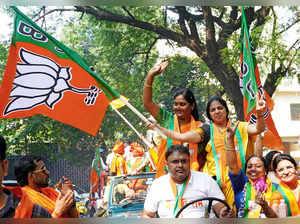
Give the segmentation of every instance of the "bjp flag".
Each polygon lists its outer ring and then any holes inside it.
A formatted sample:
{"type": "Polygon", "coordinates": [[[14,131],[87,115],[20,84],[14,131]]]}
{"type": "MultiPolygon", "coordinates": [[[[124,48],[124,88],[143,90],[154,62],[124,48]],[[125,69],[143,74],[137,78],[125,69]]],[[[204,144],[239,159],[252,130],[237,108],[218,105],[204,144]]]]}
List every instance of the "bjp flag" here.
{"type": "Polygon", "coordinates": [[[120,94],[115,91],[97,75],[79,55],[61,43],[44,31],[15,7],[12,7],[16,13],[14,24],[14,30],[7,63],[0,89],[0,118],[22,118],[32,116],[38,114],[42,114],[56,120],[73,126],[93,135],[96,135],[106,112],[110,100],[118,98],[120,94]]]}
{"type": "Polygon", "coordinates": [[[242,6],[242,14],[241,37],[241,64],[240,83],[240,87],[244,97],[243,99],[244,103],[244,114],[245,120],[253,124],[256,123],[257,118],[256,115],[256,96],[258,92],[262,95],[267,105],[267,109],[264,114],[266,129],[264,133],[263,142],[263,146],[272,149],[277,149],[284,150],[285,148],[282,143],[281,139],[277,131],[271,115],[272,110],[274,105],[273,101],[266,91],[263,89],[260,78],[259,71],[256,60],[253,47],[252,47],[251,40],[247,26],[246,16],[245,15],[244,9],[242,6]]]}

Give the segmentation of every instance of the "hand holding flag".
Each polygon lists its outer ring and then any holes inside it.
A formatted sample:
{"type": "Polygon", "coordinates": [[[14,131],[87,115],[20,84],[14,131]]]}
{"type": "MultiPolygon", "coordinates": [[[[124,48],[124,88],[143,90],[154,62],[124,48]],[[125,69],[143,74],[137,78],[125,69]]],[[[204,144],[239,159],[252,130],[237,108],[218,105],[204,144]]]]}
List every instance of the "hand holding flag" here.
{"type": "Polygon", "coordinates": [[[256,123],[258,119],[263,118],[265,122],[264,127],[261,128],[265,130],[263,141],[263,145],[271,149],[285,149],[283,145],[280,137],[277,131],[271,115],[271,111],[273,107],[273,102],[271,98],[262,86],[260,78],[259,71],[256,60],[255,56],[255,52],[252,46],[251,41],[250,35],[248,30],[246,18],[244,9],[242,6],[241,10],[242,14],[241,35],[241,61],[240,86],[242,93],[244,97],[244,118],[252,124],[256,123]],[[259,92],[261,97],[255,97],[259,92]]]}
{"type": "Polygon", "coordinates": [[[265,100],[263,99],[263,95],[261,95],[258,93],[257,92],[256,101],[256,113],[258,117],[262,117],[261,116],[263,117],[265,112],[266,106],[265,100]]]}

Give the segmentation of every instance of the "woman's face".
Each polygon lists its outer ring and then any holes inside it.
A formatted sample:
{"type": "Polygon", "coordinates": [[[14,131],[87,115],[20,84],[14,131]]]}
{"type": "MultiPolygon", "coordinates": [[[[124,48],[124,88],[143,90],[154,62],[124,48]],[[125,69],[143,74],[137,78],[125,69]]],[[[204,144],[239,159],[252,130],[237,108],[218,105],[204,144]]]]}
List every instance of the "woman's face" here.
{"type": "Polygon", "coordinates": [[[282,160],[278,163],[277,168],[275,171],[278,178],[283,182],[287,183],[292,181],[297,180],[297,172],[296,168],[295,168],[293,163],[288,160],[282,160]]]}
{"type": "Polygon", "coordinates": [[[173,110],[175,114],[176,114],[179,120],[182,120],[190,117],[193,109],[193,105],[190,104],[183,96],[184,95],[179,95],[174,99],[173,110]]]}
{"type": "Polygon", "coordinates": [[[213,122],[217,124],[224,124],[224,122],[227,122],[227,112],[225,107],[218,101],[214,101],[210,104],[209,109],[210,116],[213,122]]]}
{"type": "Polygon", "coordinates": [[[266,175],[263,161],[258,157],[253,157],[248,161],[246,169],[246,175],[250,180],[254,181],[266,175]]]}

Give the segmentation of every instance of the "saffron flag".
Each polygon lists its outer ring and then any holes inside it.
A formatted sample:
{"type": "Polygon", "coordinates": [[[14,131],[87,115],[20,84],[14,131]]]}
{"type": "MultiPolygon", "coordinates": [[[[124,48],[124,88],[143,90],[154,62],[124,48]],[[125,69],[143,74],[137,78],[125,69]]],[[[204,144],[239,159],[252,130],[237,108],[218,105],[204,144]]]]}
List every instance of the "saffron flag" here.
{"type": "Polygon", "coordinates": [[[0,118],[22,118],[32,116],[38,114],[42,114],[56,120],[73,126],[93,135],[96,135],[106,112],[109,101],[119,97],[119,93],[115,91],[99,77],[77,53],[73,51],[44,31],[37,25],[15,7],[12,6],[15,12],[14,30],[7,63],[4,74],[0,90],[0,118]]]}
{"type": "Polygon", "coordinates": [[[268,148],[273,149],[278,149],[285,150],[280,137],[277,131],[271,115],[274,104],[271,98],[265,90],[263,89],[260,78],[259,71],[256,61],[254,50],[251,43],[250,36],[248,31],[246,18],[243,6],[242,9],[242,13],[241,36],[241,64],[240,83],[240,87],[243,95],[244,109],[244,114],[245,120],[253,124],[256,123],[257,118],[256,115],[256,96],[258,92],[262,95],[266,103],[267,108],[264,114],[264,117],[266,125],[266,129],[264,133],[263,141],[263,145],[268,148]]]}

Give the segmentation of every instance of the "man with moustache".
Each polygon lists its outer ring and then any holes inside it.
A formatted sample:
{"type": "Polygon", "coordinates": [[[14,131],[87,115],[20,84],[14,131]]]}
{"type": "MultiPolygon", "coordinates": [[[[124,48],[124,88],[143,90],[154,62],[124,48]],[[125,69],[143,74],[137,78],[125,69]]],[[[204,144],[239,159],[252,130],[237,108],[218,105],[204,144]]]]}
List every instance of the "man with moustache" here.
{"type": "Polygon", "coordinates": [[[50,213],[52,217],[57,218],[61,217],[64,218],[79,218],[78,212],[75,205],[74,199],[73,186],[71,181],[67,178],[63,177],[64,184],[60,183],[59,186],[60,193],[52,188],[48,187],[49,181],[49,176],[50,172],[46,167],[44,161],[38,157],[34,157],[28,160],[24,159],[19,161],[19,163],[15,167],[15,175],[19,185],[20,185],[22,190],[22,194],[28,198],[34,203],[44,208],[50,213]],[[63,209],[57,210],[56,208],[58,203],[61,203],[61,198],[65,198],[63,209]]]}
{"type": "MultiPolygon", "coordinates": [[[[171,145],[168,149],[165,155],[168,172],[168,174],[164,175],[153,181],[153,182],[147,195],[144,206],[143,217],[150,218],[155,218],[157,213],[160,218],[173,218],[184,204],[197,199],[205,197],[215,197],[224,200],[225,198],[217,183],[208,175],[201,172],[193,171],[190,170],[190,156],[189,149],[181,145],[171,145]]],[[[204,217],[205,211],[205,206],[200,202],[187,207],[181,214],[181,218],[199,218],[204,217]]],[[[220,218],[233,217],[232,211],[228,211],[226,207],[221,202],[216,202],[212,204],[214,210],[220,218]]]]}
{"type": "MultiPolygon", "coordinates": [[[[0,218],[54,218],[55,215],[52,216],[47,210],[37,204],[33,202],[28,198],[26,194],[22,194],[22,190],[19,186],[13,187],[7,187],[1,186],[3,178],[7,175],[8,171],[8,160],[6,160],[6,155],[7,145],[5,140],[0,134],[0,187],[1,185],[0,192],[0,218]]],[[[68,200],[73,195],[66,195],[63,197],[61,197],[56,201],[54,214],[59,213],[65,210],[65,208],[68,204],[68,200]]]]}

